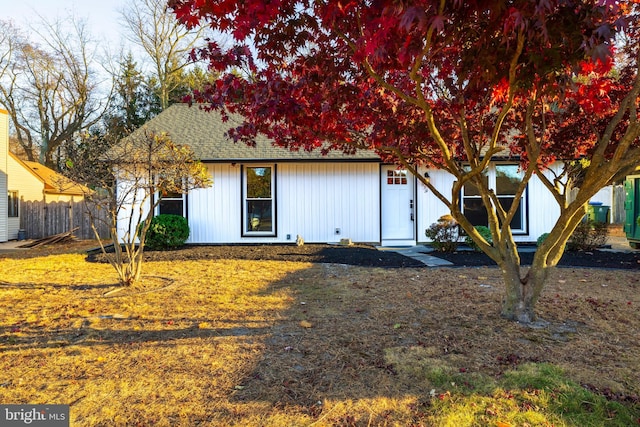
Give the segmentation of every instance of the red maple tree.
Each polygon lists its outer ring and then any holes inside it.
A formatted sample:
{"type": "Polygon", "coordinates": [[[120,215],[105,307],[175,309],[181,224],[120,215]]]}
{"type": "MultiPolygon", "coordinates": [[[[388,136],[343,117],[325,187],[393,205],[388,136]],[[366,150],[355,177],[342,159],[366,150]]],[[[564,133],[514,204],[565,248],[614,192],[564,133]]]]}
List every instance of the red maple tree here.
{"type": "Polygon", "coordinates": [[[638,108],[640,81],[638,74],[638,1],[586,0],[496,0],[332,1],[290,0],[261,1],[213,0],[169,0],[169,4],[179,19],[188,26],[209,25],[216,31],[229,35],[231,42],[224,46],[214,41],[192,55],[208,59],[211,67],[225,74],[213,85],[193,97],[218,110],[242,113],[245,123],[229,132],[235,139],[251,144],[258,133],[265,134],[278,144],[293,150],[375,150],[383,160],[408,169],[441,200],[468,235],[500,266],[505,283],[505,298],[501,313],[508,318],[528,323],[535,319],[534,308],[550,269],[558,263],[568,239],[584,215],[587,202],[603,186],[634,168],[640,162],[638,108]],[[532,267],[523,273],[510,226],[530,179],[535,175],[543,182],[560,206],[560,218],[536,254],[532,267]],[[498,156],[519,160],[523,177],[510,206],[503,206],[483,176],[493,157],[498,156]],[[476,186],[486,209],[494,244],[486,242],[463,213],[460,194],[465,185],[476,186]],[[450,195],[439,192],[417,169],[421,167],[442,169],[456,177],[450,195]],[[565,160],[563,172],[549,166],[557,160],[565,160]],[[580,174],[570,160],[582,159],[580,174]],[[570,200],[568,190],[579,187],[570,200]]]}

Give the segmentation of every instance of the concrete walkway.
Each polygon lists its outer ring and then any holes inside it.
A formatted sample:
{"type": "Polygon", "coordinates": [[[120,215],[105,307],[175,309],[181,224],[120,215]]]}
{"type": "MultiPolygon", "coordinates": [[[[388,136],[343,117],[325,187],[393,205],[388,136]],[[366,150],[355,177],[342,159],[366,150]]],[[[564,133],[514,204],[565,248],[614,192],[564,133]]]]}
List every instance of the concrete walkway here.
{"type": "Polygon", "coordinates": [[[11,240],[13,241],[9,241],[0,243],[0,254],[5,253],[9,253],[18,251],[22,251],[29,250],[26,248],[19,248],[19,246],[29,243],[31,241],[22,240],[24,241],[11,240]]]}
{"type": "Polygon", "coordinates": [[[431,267],[446,266],[451,266],[453,263],[438,257],[430,255],[427,252],[433,251],[431,248],[423,245],[416,245],[418,246],[402,247],[383,247],[377,246],[376,249],[383,251],[392,251],[416,260],[421,262],[427,266],[431,267]]]}

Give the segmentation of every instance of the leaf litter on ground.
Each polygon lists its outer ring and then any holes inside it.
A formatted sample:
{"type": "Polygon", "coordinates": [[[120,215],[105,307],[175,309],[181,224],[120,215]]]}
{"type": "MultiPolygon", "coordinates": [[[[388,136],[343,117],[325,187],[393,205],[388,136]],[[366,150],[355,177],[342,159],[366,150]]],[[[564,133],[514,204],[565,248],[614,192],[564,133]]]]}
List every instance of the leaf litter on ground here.
{"type": "MultiPolygon", "coordinates": [[[[3,281],[0,296],[0,401],[14,402],[70,403],[73,425],[293,425],[338,425],[348,419],[358,424],[381,425],[389,420],[402,425],[433,423],[429,402],[432,389],[437,400],[451,405],[455,399],[440,400],[438,396],[458,396],[474,387],[479,396],[491,395],[497,383],[513,370],[548,363],[561,369],[575,383],[610,400],[626,402],[637,415],[640,378],[640,346],[639,279],[634,272],[561,267],[554,272],[537,308],[545,323],[537,329],[500,319],[501,285],[499,271],[492,267],[466,268],[384,268],[298,262],[208,259],[206,252],[198,258],[181,260],[165,252],[166,260],[147,261],[144,271],[176,281],[174,286],[104,298],[104,293],[115,286],[116,277],[108,264],[88,262],[84,253],[54,254],[44,250],[0,259],[3,281]]],[[[559,415],[548,408],[542,417],[558,424],[559,415]]],[[[506,420],[483,414],[492,424],[506,420]]]]}

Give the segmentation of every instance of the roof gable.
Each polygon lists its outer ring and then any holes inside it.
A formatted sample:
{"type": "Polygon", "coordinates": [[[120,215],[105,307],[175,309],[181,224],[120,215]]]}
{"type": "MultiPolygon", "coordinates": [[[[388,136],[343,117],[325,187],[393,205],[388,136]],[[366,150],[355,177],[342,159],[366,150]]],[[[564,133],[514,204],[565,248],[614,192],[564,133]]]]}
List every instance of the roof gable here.
{"type": "Polygon", "coordinates": [[[173,104],[133,133],[133,136],[145,131],[150,131],[158,133],[165,133],[177,144],[190,146],[198,158],[203,161],[253,161],[276,160],[299,161],[309,160],[330,161],[381,161],[374,151],[360,151],[354,155],[347,155],[343,153],[334,151],[323,156],[319,149],[311,152],[303,151],[292,151],[272,144],[272,141],[264,136],[258,135],[255,148],[241,143],[236,143],[225,134],[229,129],[241,123],[241,117],[232,115],[227,122],[223,121],[219,113],[214,111],[209,112],[202,109],[196,105],[192,106],[185,104],[173,104]]]}
{"type": "Polygon", "coordinates": [[[12,153],[8,154],[39,180],[43,184],[45,193],[52,194],[77,195],[83,195],[88,191],[85,187],[75,182],[53,170],[37,162],[28,161],[20,159],[12,153]]]}

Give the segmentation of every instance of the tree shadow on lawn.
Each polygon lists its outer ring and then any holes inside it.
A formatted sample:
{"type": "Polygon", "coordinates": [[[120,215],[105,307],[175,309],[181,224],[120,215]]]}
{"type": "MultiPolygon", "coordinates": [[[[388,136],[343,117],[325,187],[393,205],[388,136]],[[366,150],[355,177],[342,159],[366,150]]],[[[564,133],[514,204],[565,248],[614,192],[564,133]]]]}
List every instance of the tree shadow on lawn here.
{"type": "Polygon", "coordinates": [[[113,284],[88,284],[74,285],[50,283],[9,283],[0,281],[0,289],[11,289],[15,290],[38,289],[44,290],[51,289],[61,289],[82,292],[97,290],[112,289],[117,285],[113,284]]]}
{"type": "MultiPolygon", "coordinates": [[[[127,328],[108,328],[109,323],[126,324],[137,320],[123,317],[105,316],[96,316],[78,320],[81,326],[51,331],[44,327],[33,326],[24,328],[19,325],[0,327],[0,343],[5,346],[0,348],[0,352],[14,351],[24,348],[34,349],[57,348],[71,346],[102,346],[137,343],[156,343],[162,345],[170,345],[176,341],[197,338],[236,337],[254,337],[263,336],[269,332],[270,328],[260,321],[259,326],[251,326],[251,322],[247,322],[239,319],[225,321],[236,326],[214,328],[201,326],[207,319],[154,319],[152,323],[164,325],[165,329],[157,330],[150,330],[127,328]],[[186,324],[190,326],[181,326],[186,324]]],[[[219,321],[215,323],[226,323],[219,321]]]]}
{"type": "MultiPolygon", "coordinates": [[[[433,373],[442,372],[458,376],[462,382],[479,374],[498,380],[507,371],[525,363],[548,362],[567,369],[576,382],[590,384],[592,388],[622,388],[627,393],[638,393],[639,367],[635,354],[640,349],[627,328],[616,322],[633,312],[629,309],[609,316],[613,328],[607,333],[596,330],[597,325],[588,318],[593,316],[593,304],[576,295],[543,299],[543,315],[548,324],[537,329],[502,319],[498,313],[502,296],[498,269],[473,269],[470,276],[457,269],[370,269],[337,265],[318,266],[313,276],[301,276],[298,282],[278,284],[295,290],[297,299],[278,324],[274,325],[262,359],[235,395],[236,401],[267,401],[278,407],[293,407],[313,417],[318,411],[318,401],[412,396],[427,400],[431,389],[444,393],[442,385],[433,383],[433,373]]],[[[465,386],[452,384],[447,388],[454,391],[465,386]]],[[[628,325],[633,322],[628,318],[623,322],[628,325]]],[[[552,284],[551,292],[558,291],[552,284]]]]}

